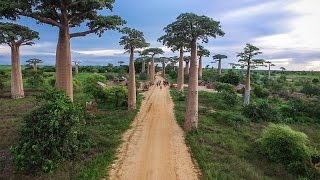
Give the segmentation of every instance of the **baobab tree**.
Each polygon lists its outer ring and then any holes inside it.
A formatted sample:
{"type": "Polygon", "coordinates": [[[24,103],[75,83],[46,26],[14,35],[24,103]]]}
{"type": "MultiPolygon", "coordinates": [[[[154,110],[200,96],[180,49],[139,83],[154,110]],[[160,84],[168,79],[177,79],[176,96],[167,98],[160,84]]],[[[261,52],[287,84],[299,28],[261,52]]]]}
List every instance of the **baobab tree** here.
{"type": "Polygon", "coordinates": [[[227,58],[227,56],[225,55],[219,54],[217,54],[213,56],[213,60],[218,63],[218,75],[221,76],[222,70],[221,64],[221,60],[227,58]]]}
{"type": "Polygon", "coordinates": [[[76,60],[72,61],[74,62],[75,68],[75,74],[78,74],[79,72],[79,67],[81,62],[76,60]]]}
{"type": "Polygon", "coordinates": [[[201,45],[198,45],[198,49],[197,53],[199,60],[199,64],[198,75],[200,80],[202,80],[202,57],[209,57],[210,55],[210,51],[206,49],[201,45]]]}
{"type": "Polygon", "coordinates": [[[167,77],[166,76],[166,70],[165,72],[166,64],[166,63],[170,62],[171,58],[163,57],[159,57],[161,58],[157,58],[156,61],[156,62],[160,62],[162,65],[162,73],[161,73],[163,78],[167,77]]]}
{"type": "Polygon", "coordinates": [[[12,65],[11,72],[11,97],[14,99],[22,98],[24,97],[24,93],[22,76],[20,58],[20,46],[28,45],[32,45],[35,43],[31,41],[38,38],[39,40],[39,36],[38,32],[31,30],[28,28],[24,26],[19,25],[10,23],[4,23],[0,22],[0,44],[7,44],[11,49],[11,67],[12,65]]]}
{"type": "Polygon", "coordinates": [[[124,62],[125,61],[118,61],[120,68],[121,66],[124,62]]]}
{"type": "Polygon", "coordinates": [[[29,65],[32,65],[34,71],[37,72],[37,64],[39,64],[43,62],[42,60],[35,58],[33,58],[26,61],[29,65]]]}
{"type": "MultiPolygon", "coordinates": [[[[182,30],[175,22],[170,24],[164,28],[165,35],[161,36],[158,40],[159,41],[169,48],[171,48],[172,52],[180,51],[179,52],[179,60],[178,58],[179,66],[178,70],[177,89],[182,92],[184,85],[184,75],[183,64],[184,49],[190,45],[191,40],[182,33],[181,34],[182,30]]],[[[174,69],[175,72],[175,63],[173,67],[174,69]]],[[[177,59],[173,59],[173,63],[177,59]]]]}
{"type": "MultiPolygon", "coordinates": [[[[169,60],[173,69],[173,71],[176,71],[176,67],[175,69],[176,66],[176,63],[178,63],[180,59],[180,57],[175,56],[170,58],[169,59],[169,60]]],[[[179,69],[178,70],[179,72],[179,69]]]]}
{"type": "Polygon", "coordinates": [[[154,57],[157,55],[163,54],[165,52],[160,48],[148,48],[144,50],[143,50],[141,54],[147,56],[151,57],[151,63],[150,67],[152,68],[149,69],[150,73],[150,80],[151,84],[154,84],[155,78],[155,66],[154,57]]]}
{"type": "Polygon", "coordinates": [[[121,32],[126,35],[121,37],[119,44],[125,47],[123,49],[130,50],[129,69],[129,75],[128,94],[128,110],[132,110],[136,109],[136,87],[135,76],[134,57],[135,49],[143,48],[149,46],[149,44],[145,41],[143,33],[135,29],[134,29],[126,27],[121,30],[121,32]]]}
{"type": "Polygon", "coordinates": [[[209,37],[223,36],[224,32],[220,28],[220,22],[216,21],[206,16],[199,16],[193,13],[183,13],[177,17],[176,21],[172,23],[176,29],[179,29],[181,34],[186,37],[190,37],[190,46],[189,46],[191,50],[190,69],[188,88],[188,93],[187,106],[185,115],[185,119],[184,128],[187,132],[194,128],[196,128],[198,124],[198,76],[197,49],[198,51],[197,45],[197,41],[200,40],[205,43],[207,43],[209,37]]]}
{"type": "MultiPolygon", "coordinates": [[[[146,71],[146,63],[149,64],[148,61],[149,63],[150,58],[145,56],[143,56],[136,58],[135,62],[136,61],[138,61],[142,63],[141,69],[141,73],[145,73],[146,71]]],[[[148,69],[148,66],[147,67],[148,69]]]]}
{"type": "Polygon", "coordinates": [[[185,74],[188,75],[189,75],[190,63],[189,65],[191,57],[190,56],[186,56],[185,58],[184,56],[184,60],[186,64],[185,69],[185,74]]]}
{"type": "Polygon", "coordinates": [[[250,44],[246,44],[245,48],[244,48],[243,52],[237,53],[237,57],[241,58],[239,60],[239,61],[242,65],[247,67],[246,76],[245,88],[244,97],[244,105],[249,105],[250,101],[250,72],[251,68],[254,68],[260,65],[263,65],[264,61],[265,60],[259,59],[254,59],[254,57],[260,54],[262,54],[263,53],[258,50],[260,49],[250,44]]]}
{"type": "Polygon", "coordinates": [[[275,64],[271,63],[273,62],[267,61],[264,63],[268,64],[268,78],[270,81],[271,77],[271,66],[275,66],[275,64]]]}
{"type": "Polygon", "coordinates": [[[58,40],[56,52],[56,87],[65,91],[72,101],[73,99],[73,91],[72,68],[70,46],[70,38],[85,36],[89,34],[94,33],[100,36],[107,30],[112,30],[119,29],[119,26],[126,22],[118,16],[104,16],[97,14],[102,10],[112,10],[113,6],[114,0],[70,0],[66,1],[38,0],[22,1],[2,0],[0,10],[0,18],[6,18],[11,20],[15,20],[23,16],[35,19],[39,24],[46,24],[57,27],[59,30],[58,40]],[[81,26],[85,21],[87,29],[80,32],[71,31],[71,29],[81,26]]]}
{"type": "Polygon", "coordinates": [[[282,67],[279,68],[282,70],[282,73],[283,75],[285,70],[286,72],[286,68],[282,67]]]}

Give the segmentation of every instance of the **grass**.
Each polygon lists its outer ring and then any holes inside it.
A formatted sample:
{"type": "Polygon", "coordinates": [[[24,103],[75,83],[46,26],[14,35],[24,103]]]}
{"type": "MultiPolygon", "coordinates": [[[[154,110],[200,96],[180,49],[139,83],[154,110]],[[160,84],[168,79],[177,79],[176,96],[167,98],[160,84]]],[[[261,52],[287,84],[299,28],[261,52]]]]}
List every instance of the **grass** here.
{"type": "MultiPolygon", "coordinates": [[[[212,93],[199,91],[199,120],[198,129],[187,134],[186,141],[191,150],[192,156],[198,163],[204,179],[245,179],[249,180],[270,179],[296,179],[297,176],[288,172],[283,165],[271,162],[257,152],[256,148],[255,140],[258,139],[262,131],[268,124],[267,122],[253,123],[248,119],[241,115],[239,106],[232,108],[225,105],[221,98],[219,93],[212,93]]],[[[311,144],[315,147],[319,148],[320,129],[319,125],[309,124],[311,125],[301,124],[291,124],[294,129],[304,132],[309,136],[311,144]]],[[[183,125],[185,109],[185,101],[177,91],[173,90],[171,92],[175,105],[174,109],[177,121],[181,125],[183,125]]]]}

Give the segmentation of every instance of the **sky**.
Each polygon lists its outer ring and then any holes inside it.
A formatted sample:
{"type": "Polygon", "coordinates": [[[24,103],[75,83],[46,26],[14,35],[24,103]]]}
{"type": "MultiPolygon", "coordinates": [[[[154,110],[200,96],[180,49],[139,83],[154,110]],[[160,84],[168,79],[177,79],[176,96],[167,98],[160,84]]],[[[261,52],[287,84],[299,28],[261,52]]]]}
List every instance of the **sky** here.
{"type": "MultiPolygon", "coordinates": [[[[264,53],[259,57],[272,62],[276,65],[273,69],[278,69],[283,66],[288,70],[307,70],[320,71],[320,37],[318,34],[320,31],[320,11],[316,8],[320,7],[320,0],[314,0],[224,0],[137,0],[133,1],[123,0],[116,0],[113,11],[103,12],[104,15],[118,15],[127,21],[127,26],[144,32],[146,40],[150,43],[150,47],[157,47],[162,48],[165,52],[165,56],[171,56],[178,55],[178,53],[172,53],[170,49],[157,42],[157,39],[164,34],[163,28],[175,20],[180,13],[191,12],[201,15],[206,15],[221,23],[221,28],[225,33],[225,37],[210,38],[208,43],[202,45],[211,52],[211,56],[203,59],[204,68],[207,65],[216,67],[217,64],[212,63],[212,55],[217,54],[224,54],[229,57],[223,61],[223,68],[230,68],[229,63],[236,63],[238,60],[236,53],[241,52],[247,42],[258,47],[264,53]]],[[[117,64],[120,60],[128,64],[129,56],[123,53],[123,48],[119,44],[119,40],[122,35],[114,31],[106,31],[101,38],[94,34],[89,35],[85,37],[73,38],[71,41],[71,46],[72,60],[82,61],[81,65],[106,65],[109,63],[117,64]]],[[[25,64],[26,59],[35,58],[43,59],[45,65],[55,65],[55,52],[58,34],[58,29],[49,25],[43,24],[36,24],[35,19],[25,18],[21,18],[17,23],[28,27],[40,33],[40,40],[36,40],[34,46],[25,46],[21,48],[21,63],[25,64]]],[[[10,64],[10,49],[4,43],[0,47],[0,64],[10,64]]],[[[71,31],[74,32],[86,30],[85,24],[81,27],[71,31]]]]}

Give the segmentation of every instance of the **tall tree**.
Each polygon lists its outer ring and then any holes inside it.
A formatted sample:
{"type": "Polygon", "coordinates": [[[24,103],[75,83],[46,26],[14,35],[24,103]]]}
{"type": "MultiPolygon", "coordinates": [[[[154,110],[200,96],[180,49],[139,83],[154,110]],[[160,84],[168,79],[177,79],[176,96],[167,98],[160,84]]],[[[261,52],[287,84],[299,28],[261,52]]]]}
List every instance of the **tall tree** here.
{"type": "Polygon", "coordinates": [[[198,51],[197,45],[197,41],[200,40],[205,43],[207,43],[209,37],[223,36],[224,34],[220,27],[220,22],[216,21],[206,16],[199,16],[193,13],[184,13],[179,15],[174,23],[176,27],[176,29],[180,29],[179,33],[183,34],[185,37],[189,37],[190,39],[191,56],[190,63],[190,70],[188,88],[188,96],[184,127],[185,131],[189,131],[192,129],[197,127],[198,123],[198,76],[197,49],[198,51]]]}
{"type": "Polygon", "coordinates": [[[79,67],[81,62],[76,60],[72,61],[74,62],[75,68],[75,74],[78,74],[79,72],[79,67]]]}
{"type": "Polygon", "coordinates": [[[37,64],[39,64],[43,62],[42,60],[35,58],[31,58],[33,59],[30,59],[26,61],[28,64],[33,66],[33,69],[36,73],[37,71],[37,64]]]}
{"type": "Polygon", "coordinates": [[[218,63],[218,75],[221,76],[222,70],[221,64],[221,60],[227,58],[227,56],[225,55],[219,54],[217,54],[213,56],[213,60],[218,63]]]}
{"type": "Polygon", "coordinates": [[[201,45],[199,43],[198,48],[197,54],[199,58],[199,65],[198,72],[199,80],[202,80],[202,57],[209,57],[210,55],[210,51],[206,49],[201,45]]]}
{"type": "Polygon", "coordinates": [[[136,61],[140,61],[142,64],[141,69],[141,73],[145,73],[146,71],[146,62],[148,65],[149,60],[150,62],[150,57],[142,56],[138,58],[136,58],[136,61]]]}
{"type": "Polygon", "coordinates": [[[271,77],[271,66],[275,66],[275,64],[271,63],[273,62],[267,61],[264,63],[268,64],[268,78],[270,81],[271,77]]]}
{"type": "Polygon", "coordinates": [[[155,78],[155,66],[154,57],[157,55],[164,54],[164,51],[160,48],[148,48],[144,50],[143,50],[141,54],[146,56],[150,56],[151,58],[151,63],[150,67],[152,68],[149,69],[150,73],[150,80],[151,84],[154,84],[155,78]]]}
{"type": "Polygon", "coordinates": [[[167,63],[171,61],[171,58],[163,57],[159,57],[161,58],[157,58],[156,61],[156,62],[160,62],[162,65],[162,70],[161,74],[163,78],[166,78],[166,73],[165,69],[166,67],[166,63],[167,63]]]}
{"type": "Polygon", "coordinates": [[[191,56],[190,58],[190,56],[186,56],[185,58],[184,56],[184,60],[186,64],[185,69],[185,74],[188,75],[189,75],[190,63],[191,56]]]}
{"type": "Polygon", "coordinates": [[[169,60],[173,69],[173,71],[176,71],[176,63],[178,63],[180,59],[180,57],[175,56],[170,58],[169,59],[169,60]]]}
{"type": "Polygon", "coordinates": [[[250,101],[250,72],[251,68],[254,68],[260,65],[263,65],[264,61],[265,60],[258,59],[254,59],[254,57],[262,53],[263,52],[259,51],[259,48],[254,46],[250,44],[246,44],[245,48],[244,48],[243,52],[237,53],[237,57],[241,58],[239,60],[239,62],[243,64],[242,65],[247,67],[246,76],[245,88],[244,99],[244,105],[249,105],[250,101]]]}
{"type": "Polygon", "coordinates": [[[180,26],[175,22],[170,24],[164,28],[165,35],[162,36],[157,40],[161,42],[166,46],[169,47],[174,52],[179,51],[179,60],[178,58],[179,66],[178,70],[177,89],[182,92],[184,85],[184,75],[183,64],[184,49],[190,45],[191,40],[182,33],[183,32],[180,26]]]}
{"type": "Polygon", "coordinates": [[[56,87],[66,91],[71,100],[73,100],[73,91],[72,68],[70,48],[70,38],[85,36],[89,34],[94,33],[101,36],[104,31],[118,29],[118,26],[122,25],[126,22],[118,16],[104,16],[97,14],[102,10],[112,10],[115,0],[58,0],[27,0],[23,1],[19,0],[1,0],[0,13],[0,18],[5,18],[14,20],[23,16],[35,19],[38,23],[51,25],[57,27],[59,30],[58,42],[56,52],[56,87]],[[88,29],[81,32],[71,32],[71,29],[82,25],[85,22],[88,29]]]}
{"type": "Polygon", "coordinates": [[[286,72],[286,68],[282,67],[279,68],[282,70],[282,73],[283,75],[285,70],[286,72]]]}
{"type": "Polygon", "coordinates": [[[134,29],[126,27],[121,30],[121,32],[126,35],[121,37],[119,44],[125,47],[123,49],[130,50],[129,71],[129,75],[128,94],[128,110],[132,110],[136,109],[136,87],[135,76],[134,57],[135,49],[143,48],[149,46],[149,44],[145,41],[143,33],[135,29],[134,29]]]}
{"type": "Polygon", "coordinates": [[[125,61],[118,61],[120,68],[121,66],[124,62],[125,61]]]}
{"type": "Polygon", "coordinates": [[[24,93],[22,77],[20,58],[20,46],[28,45],[32,45],[35,43],[31,41],[38,38],[39,40],[39,36],[38,32],[33,31],[26,27],[15,24],[9,23],[4,23],[0,22],[0,44],[4,43],[11,47],[11,67],[12,65],[11,74],[11,97],[14,99],[22,98],[24,97],[24,93]]]}

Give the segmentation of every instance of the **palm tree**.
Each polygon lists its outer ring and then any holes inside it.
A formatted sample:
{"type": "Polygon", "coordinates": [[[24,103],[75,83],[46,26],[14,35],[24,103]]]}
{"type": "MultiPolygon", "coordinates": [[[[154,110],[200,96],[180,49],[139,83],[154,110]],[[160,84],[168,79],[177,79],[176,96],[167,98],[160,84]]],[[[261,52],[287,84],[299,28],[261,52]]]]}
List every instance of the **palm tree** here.
{"type": "Polygon", "coordinates": [[[10,46],[11,50],[11,67],[12,65],[11,72],[11,97],[14,99],[22,98],[24,97],[24,93],[22,76],[20,60],[20,47],[26,45],[30,45],[35,44],[31,41],[34,39],[39,39],[39,35],[38,32],[33,31],[26,27],[11,23],[6,23],[0,22],[0,44],[4,44],[4,43],[10,46]]]}
{"type": "Polygon", "coordinates": [[[221,64],[221,60],[227,58],[227,56],[225,55],[219,54],[217,54],[213,56],[213,60],[217,62],[218,62],[218,75],[221,76],[222,70],[221,64]]]}
{"type": "Polygon", "coordinates": [[[123,61],[118,61],[119,65],[120,68],[121,66],[124,62],[125,61],[123,61]]]}
{"type": "Polygon", "coordinates": [[[132,110],[136,109],[136,87],[135,76],[134,57],[135,49],[138,48],[143,48],[149,46],[149,44],[145,41],[143,33],[137,30],[126,27],[121,30],[121,32],[126,35],[121,37],[119,44],[124,46],[124,49],[129,50],[130,50],[129,69],[129,73],[128,94],[128,110],[132,110]]]}
{"type": "Polygon", "coordinates": [[[81,62],[76,60],[73,61],[75,65],[75,74],[78,74],[79,70],[79,67],[81,62]]]}
{"type": "Polygon", "coordinates": [[[269,61],[264,62],[268,64],[268,78],[270,81],[271,77],[271,66],[275,66],[276,65],[272,63],[269,61]]]}
{"type": "Polygon", "coordinates": [[[37,71],[37,64],[44,62],[43,61],[39,59],[35,58],[31,58],[33,59],[30,59],[26,61],[28,64],[33,66],[33,69],[36,73],[37,71]]]}
{"type": "Polygon", "coordinates": [[[243,64],[242,65],[247,67],[246,78],[245,88],[244,99],[244,105],[249,105],[250,101],[250,72],[251,68],[255,68],[260,65],[263,65],[264,61],[265,60],[259,59],[252,59],[257,55],[261,54],[263,53],[258,50],[260,49],[250,44],[246,44],[246,46],[243,51],[244,52],[237,53],[237,57],[241,58],[239,60],[239,62],[243,64]]]}
{"type": "Polygon", "coordinates": [[[151,69],[149,70],[150,72],[150,80],[151,84],[154,84],[155,78],[155,66],[154,57],[159,54],[163,54],[165,52],[160,48],[147,48],[149,49],[144,49],[141,54],[146,56],[150,56],[151,58],[151,69]]]}
{"type": "Polygon", "coordinates": [[[199,45],[198,44],[198,49],[197,54],[199,59],[199,63],[198,72],[199,80],[202,80],[202,57],[209,57],[210,55],[210,51],[204,48],[203,46],[199,45]]]}

